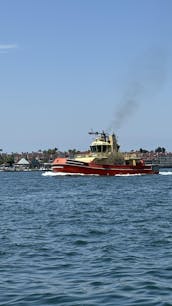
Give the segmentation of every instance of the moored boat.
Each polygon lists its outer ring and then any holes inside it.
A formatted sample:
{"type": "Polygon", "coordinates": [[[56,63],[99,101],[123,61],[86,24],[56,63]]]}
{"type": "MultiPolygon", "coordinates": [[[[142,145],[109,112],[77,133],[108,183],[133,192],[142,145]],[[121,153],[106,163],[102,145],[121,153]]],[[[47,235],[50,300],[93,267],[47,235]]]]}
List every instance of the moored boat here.
{"type": "Polygon", "coordinates": [[[56,173],[78,174],[92,175],[113,176],[117,175],[154,174],[158,174],[159,172],[157,165],[149,164],[147,165],[144,161],[133,154],[126,155],[120,152],[119,151],[119,146],[115,134],[108,135],[103,131],[101,133],[97,132],[90,132],[90,134],[95,134],[96,138],[90,145],[90,151],[86,154],[78,154],[72,158],[63,157],[59,157],[54,160],[52,164],[52,171],[56,173]]]}

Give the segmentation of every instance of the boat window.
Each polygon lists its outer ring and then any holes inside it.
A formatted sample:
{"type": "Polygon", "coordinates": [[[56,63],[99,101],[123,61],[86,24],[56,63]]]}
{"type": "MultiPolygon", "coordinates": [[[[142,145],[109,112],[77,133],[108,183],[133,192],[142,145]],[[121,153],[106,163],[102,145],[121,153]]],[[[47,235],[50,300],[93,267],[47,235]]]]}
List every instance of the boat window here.
{"type": "Polygon", "coordinates": [[[108,146],[104,145],[102,147],[103,150],[101,151],[106,152],[107,151],[107,147],[108,146]]]}
{"type": "Polygon", "coordinates": [[[101,152],[101,146],[97,146],[97,151],[100,152],[101,152]]]}
{"type": "Polygon", "coordinates": [[[98,153],[103,152],[109,152],[110,150],[110,146],[102,145],[99,145],[95,146],[90,146],[91,152],[100,152],[98,153]]]}
{"type": "Polygon", "coordinates": [[[91,146],[90,149],[91,147],[91,152],[96,152],[96,146],[91,146]]]}

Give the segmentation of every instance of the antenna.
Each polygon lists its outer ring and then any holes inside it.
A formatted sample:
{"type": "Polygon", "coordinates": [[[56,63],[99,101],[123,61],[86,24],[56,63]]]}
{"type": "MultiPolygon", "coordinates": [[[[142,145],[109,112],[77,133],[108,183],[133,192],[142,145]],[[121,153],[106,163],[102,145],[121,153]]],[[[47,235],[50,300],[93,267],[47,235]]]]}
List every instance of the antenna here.
{"type": "Polygon", "coordinates": [[[102,132],[96,132],[98,131],[95,132],[91,130],[92,131],[88,132],[88,134],[93,135],[100,135],[103,140],[106,141],[108,137],[108,133],[107,135],[103,129],[102,132]]]}

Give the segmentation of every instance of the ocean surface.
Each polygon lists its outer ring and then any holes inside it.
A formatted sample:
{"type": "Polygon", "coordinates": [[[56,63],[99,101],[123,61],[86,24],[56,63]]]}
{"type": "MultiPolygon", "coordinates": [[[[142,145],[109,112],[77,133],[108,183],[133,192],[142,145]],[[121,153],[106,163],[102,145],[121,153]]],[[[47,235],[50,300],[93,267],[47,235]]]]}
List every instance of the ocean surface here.
{"type": "Polygon", "coordinates": [[[133,306],[172,305],[172,170],[163,170],[160,175],[140,176],[98,177],[92,176],[54,176],[50,173],[34,172],[0,172],[0,305],[19,306],[69,305],[110,306],[133,306]]]}

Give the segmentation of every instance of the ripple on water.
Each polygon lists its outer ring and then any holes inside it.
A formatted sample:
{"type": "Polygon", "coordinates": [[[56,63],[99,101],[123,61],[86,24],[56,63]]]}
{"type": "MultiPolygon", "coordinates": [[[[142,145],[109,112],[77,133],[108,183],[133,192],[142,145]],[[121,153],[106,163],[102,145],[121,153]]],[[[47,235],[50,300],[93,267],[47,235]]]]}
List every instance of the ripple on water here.
{"type": "Polygon", "coordinates": [[[58,177],[42,176],[40,172],[20,173],[1,173],[0,196],[1,215],[0,220],[0,240],[1,244],[0,253],[0,304],[14,306],[41,305],[60,305],[64,306],[87,305],[106,305],[143,306],[147,305],[166,306],[171,305],[172,287],[171,283],[172,261],[172,200],[171,183],[172,175],[128,177],[58,177]]]}

